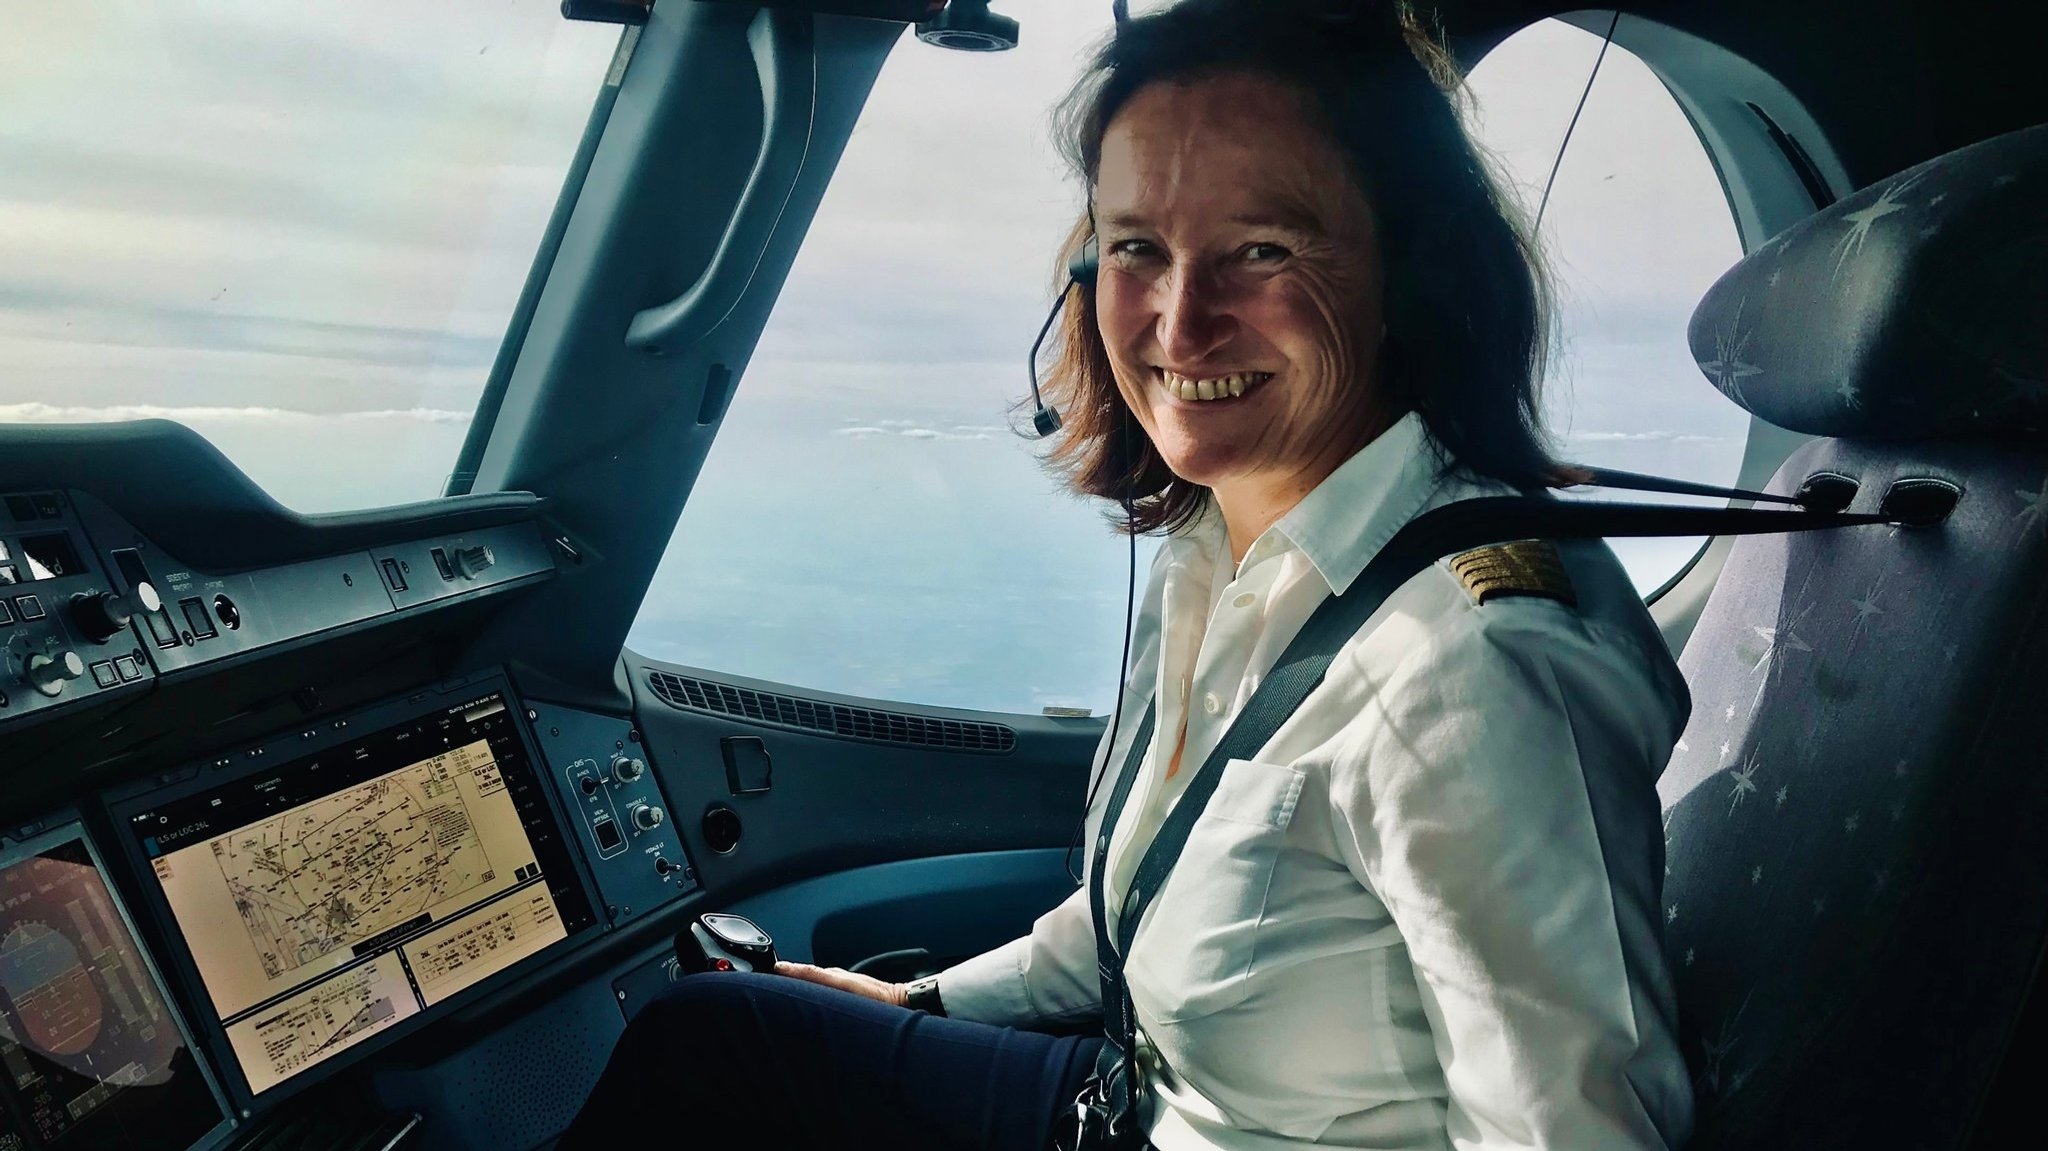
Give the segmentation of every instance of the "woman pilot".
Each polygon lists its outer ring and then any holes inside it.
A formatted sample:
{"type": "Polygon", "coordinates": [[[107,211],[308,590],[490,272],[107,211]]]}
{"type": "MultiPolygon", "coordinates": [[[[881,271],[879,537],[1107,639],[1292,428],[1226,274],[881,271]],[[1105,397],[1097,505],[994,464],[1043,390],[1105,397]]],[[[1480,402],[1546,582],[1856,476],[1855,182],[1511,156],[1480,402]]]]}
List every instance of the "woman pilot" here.
{"type": "MultiPolygon", "coordinates": [[[[1339,653],[1322,682],[1253,758],[1230,760],[1130,944],[1124,972],[1135,1013],[1138,1128],[1161,1151],[1345,1148],[1665,1148],[1684,1142],[1693,1102],[1675,1036],[1673,985],[1659,946],[1662,837],[1654,782],[1685,723],[1690,698],[1649,617],[1612,555],[1596,545],[1478,599],[1478,585],[1439,563],[1404,583],[1339,653]]],[[[1134,631],[1122,715],[1157,709],[1103,872],[1110,930],[1142,853],[1188,782],[1318,603],[1342,592],[1396,530],[1425,510],[1459,499],[1544,488],[1563,474],[1544,452],[1536,414],[1547,298],[1528,244],[1459,124],[1448,57],[1388,2],[1333,23],[1274,0],[1190,0],[1122,24],[1064,108],[1062,132],[1092,201],[1070,247],[1095,233],[1101,270],[1068,314],[1051,388],[1068,417],[1053,458],[1078,491],[1117,502],[1131,531],[1165,534],[1134,631]]],[[[690,978],[634,1019],[563,1147],[605,1147],[648,1099],[688,1128],[776,1148],[1047,1148],[1093,1066],[1102,1038],[1044,1034],[1104,1018],[1088,883],[1018,939],[910,987],[810,965],[690,978]]],[[[1121,723],[1096,759],[1113,781],[1141,725],[1121,723]]],[[[1110,788],[1093,798],[1086,841],[1093,845],[1110,788]]]]}

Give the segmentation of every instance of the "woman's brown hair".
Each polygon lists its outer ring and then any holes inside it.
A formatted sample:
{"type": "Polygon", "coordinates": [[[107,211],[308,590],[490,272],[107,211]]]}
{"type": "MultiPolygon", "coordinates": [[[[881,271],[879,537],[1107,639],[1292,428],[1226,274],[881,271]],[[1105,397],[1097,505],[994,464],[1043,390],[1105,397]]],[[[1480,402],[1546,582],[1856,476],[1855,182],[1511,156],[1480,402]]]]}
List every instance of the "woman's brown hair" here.
{"type": "MultiPolygon", "coordinates": [[[[1343,156],[1371,208],[1382,251],[1386,333],[1377,374],[1390,412],[1419,411],[1448,468],[1460,468],[1528,490],[1566,480],[1545,447],[1540,420],[1540,382],[1549,343],[1549,293],[1533,246],[1459,121],[1462,78],[1447,52],[1421,28],[1405,0],[1313,3],[1302,0],[1184,0],[1170,8],[1123,21],[1055,115],[1058,140],[1085,187],[1094,188],[1105,133],[1120,109],[1146,84],[1249,71],[1290,85],[1343,156]]],[[[1093,284],[1081,283],[1065,311],[1045,388],[1066,423],[1047,460],[1079,493],[1130,502],[1131,528],[1140,533],[1180,528],[1203,506],[1208,490],[1180,479],[1169,470],[1120,396],[1096,321],[1093,284]]],[[[1061,268],[1093,234],[1092,221],[1084,215],[1063,245],[1061,268]]]]}

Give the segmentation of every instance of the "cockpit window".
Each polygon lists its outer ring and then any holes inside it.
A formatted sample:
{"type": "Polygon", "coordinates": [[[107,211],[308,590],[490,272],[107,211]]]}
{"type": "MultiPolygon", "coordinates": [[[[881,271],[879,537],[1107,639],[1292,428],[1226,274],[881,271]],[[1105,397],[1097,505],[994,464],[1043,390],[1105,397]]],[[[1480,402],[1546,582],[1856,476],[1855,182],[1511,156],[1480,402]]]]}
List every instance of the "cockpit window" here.
{"type": "MultiPolygon", "coordinates": [[[[884,65],[727,414],[627,642],[653,658],[837,692],[918,703],[1035,713],[1045,706],[1093,707],[1099,715],[1112,703],[1124,618],[1126,546],[1095,507],[1064,493],[1035,461],[1040,445],[1015,433],[1010,405],[1027,391],[1025,355],[1047,312],[1057,247],[1082,203],[1050,141],[1049,109],[1074,80],[1083,50],[1110,27],[1103,0],[1043,0],[1003,9],[1022,21],[1020,46],[1004,53],[974,54],[934,48],[905,33],[884,65]]],[[[1154,544],[1143,542],[1138,563],[1148,565],[1154,544]]]]}
{"type": "Polygon", "coordinates": [[[340,510],[436,497],[447,477],[620,35],[616,26],[564,21],[554,0],[358,0],[336,5],[204,0],[8,0],[0,6],[0,409],[0,422],[71,422],[163,417],[194,427],[282,502],[301,511],[340,510]]]}
{"type": "MultiPolygon", "coordinates": [[[[936,50],[905,36],[882,71],[630,633],[629,646],[656,659],[836,692],[917,703],[1024,712],[1055,704],[1107,711],[1113,699],[1124,613],[1125,550],[1097,507],[1064,495],[1035,463],[1036,443],[1014,434],[1009,406],[1027,391],[1024,357],[1048,304],[1055,250],[1082,202],[1049,143],[1048,110],[1076,76],[1084,49],[1109,30],[1108,6],[1099,0],[1047,0],[1014,10],[1024,24],[1016,51],[980,56],[936,50]]],[[[1684,351],[1685,318],[1708,282],[1741,253],[1711,168],[1668,94],[1640,63],[1611,51],[1543,223],[1564,290],[1566,347],[1555,411],[1569,455],[1586,462],[1730,481],[1742,447],[1743,415],[1708,389],[1684,351]]],[[[1482,67],[1483,135],[1516,180],[1540,185],[1589,70],[1599,38],[1549,23],[1507,42],[1482,67]]],[[[1623,552],[1639,585],[1653,589],[1697,546],[1623,552]]],[[[1142,543],[1140,582],[1154,545],[1142,543]]]]}
{"type": "MultiPolygon", "coordinates": [[[[1568,128],[1571,134],[1542,215],[1541,243],[1557,290],[1559,344],[1547,384],[1547,421],[1563,457],[1583,464],[1719,484],[1735,483],[1749,430],[1749,416],[1704,380],[1687,347],[1687,321],[1706,289],[1743,254],[1732,213],[1711,162],[1678,103],[1644,62],[1618,45],[1610,45],[1588,90],[1603,37],[1557,20],[1544,20],[1507,39],[1482,60],[1469,78],[1476,105],[1472,127],[1532,219],[1568,128]],[[1582,94],[1586,97],[1575,128],[1570,124],[1582,94]]],[[[1648,595],[1680,571],[1705,542],[1695,538],[1609,541],[1639,589],[1648,595]]],[[[1598,491],[1597,498],[1687,502],[1685,497],[1598,491]]]]}

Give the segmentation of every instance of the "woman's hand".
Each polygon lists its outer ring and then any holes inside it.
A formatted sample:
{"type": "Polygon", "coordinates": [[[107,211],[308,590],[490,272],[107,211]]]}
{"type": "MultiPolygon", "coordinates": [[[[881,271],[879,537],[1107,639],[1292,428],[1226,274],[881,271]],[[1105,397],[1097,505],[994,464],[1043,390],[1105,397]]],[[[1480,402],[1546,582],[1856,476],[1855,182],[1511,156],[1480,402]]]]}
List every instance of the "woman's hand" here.
{"type": "Polygon", "coordinates": [[[773,969],[774,973],[808,981],[849,992],[896,1006],[906,1006],[908,990],[905,984],[886,982],[867,975],[853,972],[840,968],[825,968],[809,964],[778,961],[773,969]]]}

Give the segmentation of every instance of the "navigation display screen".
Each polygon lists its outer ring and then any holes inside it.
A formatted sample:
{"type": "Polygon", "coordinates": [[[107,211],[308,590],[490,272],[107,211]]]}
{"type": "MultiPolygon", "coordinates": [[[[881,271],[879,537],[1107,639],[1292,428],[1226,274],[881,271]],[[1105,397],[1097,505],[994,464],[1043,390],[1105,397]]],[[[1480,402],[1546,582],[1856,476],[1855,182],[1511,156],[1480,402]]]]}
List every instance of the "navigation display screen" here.
{"type": "Polygon", "coordinates": [[[257,1095],[389,1029],[595,922],[502,694],[494,692],[224,785],[154,806],[128,818],[250,1091],[257,1095]]]}
{"type": "Polygon", "coordinates": [[[75,826],[16,847],[0,848],[0,1151],[52,1148],[63,1151],[147,1147],[185,1148],[225,1122],[222,1106],[203,1074],[99,867],[75,826]]]}

